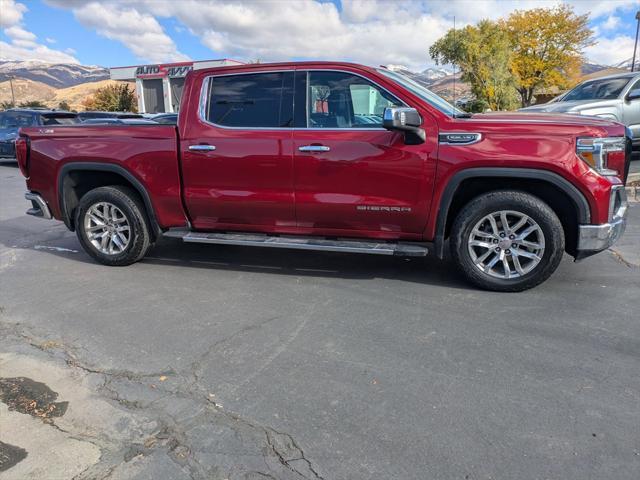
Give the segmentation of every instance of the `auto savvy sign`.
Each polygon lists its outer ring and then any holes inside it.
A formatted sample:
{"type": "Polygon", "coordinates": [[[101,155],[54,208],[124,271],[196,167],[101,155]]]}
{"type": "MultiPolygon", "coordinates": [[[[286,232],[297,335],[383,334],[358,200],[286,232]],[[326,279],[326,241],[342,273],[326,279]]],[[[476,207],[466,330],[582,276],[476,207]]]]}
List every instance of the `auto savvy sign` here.
{"type": "Polygon", "coordinates": [[[187,73],[193,69],[193,63],[182,63],[180,64],[170,64],[148,65],[137,67],[135,74],[136,78],[148,78],[152,77],[156,78],[161,77],[168,77],[172,78],[177,77],[185,77],[187,73]]]}

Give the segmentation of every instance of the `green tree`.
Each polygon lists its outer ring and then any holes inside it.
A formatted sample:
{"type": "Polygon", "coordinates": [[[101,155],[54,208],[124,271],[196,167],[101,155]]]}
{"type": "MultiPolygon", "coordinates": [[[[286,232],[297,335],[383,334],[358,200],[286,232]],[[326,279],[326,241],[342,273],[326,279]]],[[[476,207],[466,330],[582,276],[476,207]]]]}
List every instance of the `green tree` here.
{"type": "Polygon", "coordinates": [[[61,110],[70,111],[71,109],[71,108],[68,102],[64,101],[61,101],[58,105],[58,109],[61,110]]]}
{"type": "Polygon", "coordinates": [[[0,102],[0,110],[5,110],[13,108],[15,108],[15,103],[14,103],[10,101],[2,101],[4,102],[0,102]]]}
{"type": "Polygon", "coordinates": [[[553,8],[541,8],[525,11],[516,11],[499,23],[509,36],[512,52],[511,68],[516,78],[517,90],[520,96],[522,106],[527,106],[532,103],[536,91],[554,86],[565,89],[571,86],[577,81],[583,61],[582,50],[593,43],[593,32],[588,27],[589,15],[576,15],[571,6],[561,5],[553,8]]]}
{"type": "Polygon", "coordinates": [[[48,108],[47,105],[42,102],[38,100],[33,100],[31,101],[27,101],[23,102],[18,105],[21,108],[48,108]]]}
{"type": "Polygon", "coordinates": [[[461,79],[471,85],[472,92],[481,105],[484,101],[493,110],[502,110],[514,108],[517,102],[514,79],[511,69],[511,48],[508,35],[497,23],[487,20],[482,20],[475,26],[468,26],[459,30],[450,30],[430,47],[429,52],[436,64],[456,64],[461,70],[462,74],[461,79]]]}
{"type": "Polygon", "coordinates": [[[111,84],[97,90],[93,96],[83,102],[83,105],[89,109],[109,111],[124,111],[137,112],[137,102],[135,94],[128,84],[111,84]]]}

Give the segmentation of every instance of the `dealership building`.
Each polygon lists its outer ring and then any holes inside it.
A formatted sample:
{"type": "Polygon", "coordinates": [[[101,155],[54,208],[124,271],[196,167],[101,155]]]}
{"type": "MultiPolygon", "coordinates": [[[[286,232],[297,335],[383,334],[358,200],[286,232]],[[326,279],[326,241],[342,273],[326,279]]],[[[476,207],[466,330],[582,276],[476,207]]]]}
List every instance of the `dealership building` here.
{"type": "Polygon", "coordinates": [[[241,62],[227,59],[212,60],[159,64],[119,67],[110,68],[110,76],[111,80],[130,81],[135,81],[138,101],[138,112],[143,113],[155,113],[178,112],[186,74],[192,70],[243,64],[241,62]]]}

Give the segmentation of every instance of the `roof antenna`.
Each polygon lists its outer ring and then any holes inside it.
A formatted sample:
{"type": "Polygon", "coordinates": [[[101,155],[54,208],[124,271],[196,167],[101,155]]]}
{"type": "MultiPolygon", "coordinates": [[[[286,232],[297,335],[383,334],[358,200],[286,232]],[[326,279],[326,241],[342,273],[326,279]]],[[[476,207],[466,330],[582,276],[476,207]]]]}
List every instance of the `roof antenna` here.
{"type": "MultiPolygon", "coordinates": [[[[452,117],[456,117],[456,75],[456,67],[455,63],[452,63],[453,67],[453,102],[452,117]]],[[[456,37],[456,18],[454,14],[453,21],[453,32],[454,48],[458,49],[457,48],[456,37]]]]}

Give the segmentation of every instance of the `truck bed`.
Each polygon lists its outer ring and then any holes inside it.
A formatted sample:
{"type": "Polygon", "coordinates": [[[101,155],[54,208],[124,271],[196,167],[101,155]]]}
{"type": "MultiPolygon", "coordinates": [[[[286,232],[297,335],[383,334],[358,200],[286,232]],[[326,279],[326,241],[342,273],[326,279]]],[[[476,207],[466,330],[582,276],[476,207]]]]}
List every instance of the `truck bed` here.
{"type": "MultiPolygon", "coordinates": [[[[171,125],[80,125],[70,126],[40,127],[23,128],[20,133],[29,137],[30,150],[27,185],[30,190],[41,194],[47,199],[57,199],[62,183],[74,169],[103,169],[114,172],[124,171],[133,176],[147,191],[152,202],[159,226],[163,228],[185,224],[185,217],[180,196],[181,190],[178,151],[178,135],[176,127],[171,125]]],[[[59,201],[52,201],[50,207],[55,218],[62,219],[59,201]]]]}

